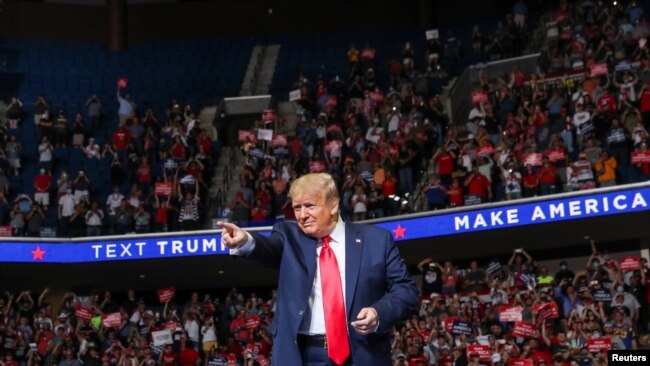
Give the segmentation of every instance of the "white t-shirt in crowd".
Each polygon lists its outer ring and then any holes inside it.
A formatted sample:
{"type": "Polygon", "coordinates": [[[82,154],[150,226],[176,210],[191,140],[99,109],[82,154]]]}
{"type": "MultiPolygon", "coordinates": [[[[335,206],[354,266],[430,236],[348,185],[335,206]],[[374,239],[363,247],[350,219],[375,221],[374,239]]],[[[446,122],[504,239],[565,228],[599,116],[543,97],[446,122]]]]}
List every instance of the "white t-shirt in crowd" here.
{"type": "Polygon", "coordinates": [[[109,215],[114,215],[116,214],[115,209],[119,207],[124,197],[121,193],[116,193],[118,194],[112,193],[108,198],[106,203],[108,208],[108,211],[109,215]]]}

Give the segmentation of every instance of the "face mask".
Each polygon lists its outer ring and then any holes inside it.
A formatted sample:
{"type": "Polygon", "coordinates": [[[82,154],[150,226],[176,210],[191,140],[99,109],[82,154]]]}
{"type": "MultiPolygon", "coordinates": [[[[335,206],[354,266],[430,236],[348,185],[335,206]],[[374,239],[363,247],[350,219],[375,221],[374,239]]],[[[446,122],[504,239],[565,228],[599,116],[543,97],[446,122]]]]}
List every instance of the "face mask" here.
{"type": "Polygon", "coordinates": [[[562,265],[559,267],[563,270],[566,270],[567,268],[567,266],[566,265],[562,265]]]}
{"type": "Polygon", "coordinates": [[[600,265],[600,263],[598,262],[593,262],[592,265],[593,268],[598,268],[600,265]]]}
{"type": "Polygon", "coordinates": [[[617,286],[616,290],[618,291],[616,292],[623,292],[624,288],[623,286],[617,286]]]}

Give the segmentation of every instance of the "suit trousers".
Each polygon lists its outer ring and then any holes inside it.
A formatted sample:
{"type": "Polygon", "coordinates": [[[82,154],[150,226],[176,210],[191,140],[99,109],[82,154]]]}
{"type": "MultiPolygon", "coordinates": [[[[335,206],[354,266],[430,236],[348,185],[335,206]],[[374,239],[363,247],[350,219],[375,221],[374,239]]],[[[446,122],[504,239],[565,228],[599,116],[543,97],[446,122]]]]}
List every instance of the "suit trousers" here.
{"type": "MultiPolygon", "coordinates": [[[[330,360],[327,353],[327,349],[320,347],[307,346],[303,346],[300,350],[301,350],[302,362],[302,366],[336,366],[335,363],[330,360]]],[[[344,364],[344,366],[353,366],[353,364],[350,357],[344,364]]]]}

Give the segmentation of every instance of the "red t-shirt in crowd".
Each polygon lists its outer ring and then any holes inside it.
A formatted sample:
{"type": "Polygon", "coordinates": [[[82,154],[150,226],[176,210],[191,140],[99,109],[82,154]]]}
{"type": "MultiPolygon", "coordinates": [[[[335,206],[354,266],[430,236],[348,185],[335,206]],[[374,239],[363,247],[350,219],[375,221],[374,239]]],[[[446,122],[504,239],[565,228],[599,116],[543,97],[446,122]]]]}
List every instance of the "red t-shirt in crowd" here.
{"type": "Polygon", "coordinates": [[[159,206],[156,213],[156,222],[159,223],[164,223],[168,222],[168,217],[169,207],[167,206],[159,206]]]}
{"type": "Polygon", "coordinates": [[[185,157],[185,148],[182,143],[177,143],[172,146],[171,153],[172,158],[176,160],[183,160],[185,157]]]}
{"type": "Polygon", "coordinates": [[[203,152],[207,155],[211,155],[212,143],[211,139],[207,136],[201,136],[197,139],[197,143],[203,148],[203,152]]]}
{"type": "Polygon", "coordinates": [[[262,207],[263,208],[257,207],[253,207],[251,210],[251,217],[252,221],[262,221],[266,220],[266,209],[262,207]]]}
{"type": "Polygon", "coordinates": [[[166,352],[163,352],[161,360],[161,366],[176,366],[178,362],[178,357],[175,353],[171,352],[170,353],[166,352]]]}
{"type": "Polygon", "coordinates": [[[251,336],[251,332],[246,326],[246,318],[236,318],[231,321],[230,328],[231,333],[235,334],[235,338],[240,341],[248,341],[251,336]]]}
{"type": "Polygon", "coordinates": [[[247,344],[246,349],[248,349],[253,350],[255,346],[257,346],[259,350],[259,354],[263,355],[268,356],[269,353],[271,348],[269,344],[269,343],[262,339],[260,340],[252,340],[247,344]]]}
{"type": "Polygon", "coordinates": [[[453,170],[453,159],[451,155],[447,153],[442,153],[436,157],[436,161],[438,165],[438,175],[443,176],[452,174],[453,170]]]}
{"type": "Polygon", "coordinates": [[[37,189],[37,192],[46,192],[50,186],[51,184],[51,178],[49,175],[45,174],[40,174],[35,176],[34,181],[35,188],[37,189]]]}
{"type": "Polygon", "coordinates": [[[479,196],[484,199],[487,198],[487,191],[490,186],[490,182],[483,174],[478,174],[472,178],[469,182],[467,186],[468,194],[470,195],[479,196]]]}
{"type": "Polygon", "coordinates": [[[181,366],[196,366],[197,363],[201,358],[198,352],[192,348],[188,347],[181,352],[180,358],[181,362],[181,366]]]}
{"type": "Polygon", "coordinates": [[[616,99],[612,96],[610,95],[606,95],[608,96],[601,96],[598,101],[599,108],[600,110],[604,110],[611,111],[616,109],[616,105],[617,105],[616,99]]]}
{"type": "Polygon", "coordinates": [[[539,170],[538,175],[540,184],[553,184],[556,182],[557,170],[554,166],[550,165],[548,167],[548,172],[543,168],[539,170]]]}
{"type": "Polygon", "coordinates": [[[150,183],[152,180],[151,172],[151,168],[150,164],[146,163],[148,164],[140,164],[138,167],[138,178],[139,182],[144,183],[150,183]]]}
{"type": "Polygon", "coordinates": [[[188,174],[192,175],[194,178],[199,179],[201,178],[202,171],[199,166],[195,166],[191,165],[187,170],[188,174]]]}
{"type": "Polygon", "coordinates": [[[128,144],[129,140],[129,136],[127,132],[123,129],[119,129],[113,134],[112,139],[114,144],[116,148],[116,149],[120,150],[125,149],[128,144]]]}
{"type": "Polygon", "coordinates": [[[382,189],[386,197],[393,195],[396,195],[397,191],[395,182],[392,178],[390,179],[386,178],[382,184],[382,189]]]}
{"type": "Polygon", "coordinates": [[[537,186],[537,177],[534,173],[532,174],[528,174],[523,177],[523,181],[524,185],[531,186],[537,186]]]}
{"type": "Polygon", "coordinates": [[[463,195],[462,188],[460,187],[455,187],[455,189],[452,185],[447,191],[447,197],[450,205],[457,207],[462,206],[463,206],[464,202],[463,201],[463,195]]]}
{"type": "Polygon", "coordinates": [[[55,335],[53,332],[49,331],[43,331],[40,335],[38,340],[37,341],[37,350],[38,352],[41,356],[45,355],[46,349],[47,351],[48,344],[53,338],[54,340],[55,335]]]}
{"type": "Polygon", "coordinates": [[[300,140],[299,139],[295,139],[291,141],[287,144],[289,151],[293,156],[299,156],[301,152],[302,148],[302,144],[300,140]]]}

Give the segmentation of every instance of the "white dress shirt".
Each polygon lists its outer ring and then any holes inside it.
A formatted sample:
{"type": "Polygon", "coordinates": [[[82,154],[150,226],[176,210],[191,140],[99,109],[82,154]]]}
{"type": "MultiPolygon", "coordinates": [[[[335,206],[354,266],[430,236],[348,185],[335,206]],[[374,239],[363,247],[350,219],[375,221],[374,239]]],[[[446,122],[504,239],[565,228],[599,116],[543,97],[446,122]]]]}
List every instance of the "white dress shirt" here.
{"type": "MultiPolygon", "coordinates": [[[[322,248],[322,239],[317,242],[316,255],[316,269],[311,293],[308,302],[308,307],[305,313],[298,331],[300,334],[317,335],[323,335],[326,333],[325,328],[324,311],[322,297],[319,256],[322,248]]],[[[345,295],[346,282],[345,271],[345,224],[340,217],[333,231],[330,235],[332,239],[330,245],[334,253],[337,260],[343,293],[344,305],[346,300],[345,295]]],[[[230,255],[246,256],[254,250],[255,242],[251,235],[247,233],[248,241],[238,249],[230,249],[230,255]]]]}

